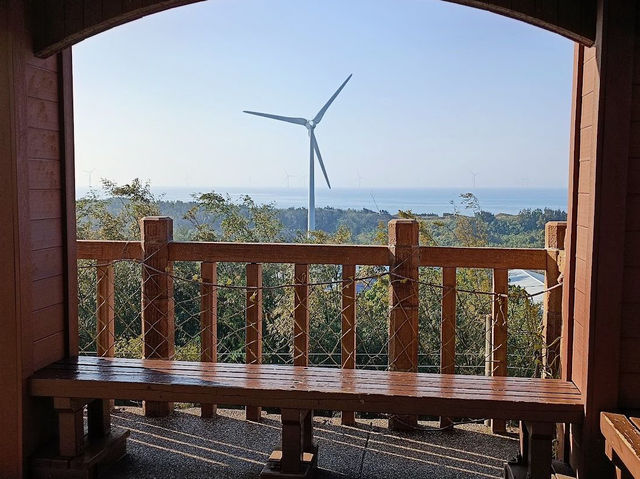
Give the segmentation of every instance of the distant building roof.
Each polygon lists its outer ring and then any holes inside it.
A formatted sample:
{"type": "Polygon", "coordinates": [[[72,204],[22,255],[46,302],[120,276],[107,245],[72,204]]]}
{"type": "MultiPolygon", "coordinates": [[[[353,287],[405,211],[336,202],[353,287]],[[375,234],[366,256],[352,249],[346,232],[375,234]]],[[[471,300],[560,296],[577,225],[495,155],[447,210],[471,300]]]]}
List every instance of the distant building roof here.
{"type": "MultiPolygon", "coordinates": [[[[529,294],[534,294],[539,293],[544,290],[544,274],[537,271],[531,270],[516,269],[514,270],[509,270],[509,284],[521,287],[529,294]]],[[[539,294],[532,298],[533,302],[538,303],[542,303],[544,299],[544,294],[539,294]]]]}

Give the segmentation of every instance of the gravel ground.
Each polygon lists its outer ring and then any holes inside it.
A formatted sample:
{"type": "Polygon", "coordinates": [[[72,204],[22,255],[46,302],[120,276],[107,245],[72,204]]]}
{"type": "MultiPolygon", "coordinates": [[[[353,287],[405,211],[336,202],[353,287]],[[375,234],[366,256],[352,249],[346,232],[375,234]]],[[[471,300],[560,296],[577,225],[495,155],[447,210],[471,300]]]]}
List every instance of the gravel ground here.
{"type": "MultiPolygon", "coordinates": [[[[428,478],[501,478],[504,462],[516,454],[518,445],[517,438],[490,435],[486,427],[479,424],[458,425],[453,431],[436,431],[437,424],[432,422],[420,422],[421,429],[410,433],[391,432],[386,427],[387,421],[383,419],[359,419],[356,427],[340,427],[338,418],[315,417],[314,421],[315,435],[319,445],[319,478],[387,478],[391,479],[428,478]]],[[[104,473],[102,477],[110,479],[133,478],[257,478],[269,455],[279,440],[280,423],[278,415],[263,413],[262,423],[253,423],[243,420],[243,410],[219,409],[217,418],[200,419],[198,409],[184,409],[167,418],[144,418],[139,408],[119,408],[112,416],[113,426],[129,429],[131,433],[128,443],[128,455],[104,473]]]]}

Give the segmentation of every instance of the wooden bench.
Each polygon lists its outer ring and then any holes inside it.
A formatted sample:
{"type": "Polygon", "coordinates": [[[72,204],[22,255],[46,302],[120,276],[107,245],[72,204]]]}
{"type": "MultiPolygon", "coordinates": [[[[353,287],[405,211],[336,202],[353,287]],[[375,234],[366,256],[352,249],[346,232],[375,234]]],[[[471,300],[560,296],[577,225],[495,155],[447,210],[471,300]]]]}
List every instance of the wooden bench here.
{"type": "Polygon", "coordinates": [[[317,462],[317,449],[313,442],[312,413],[314,409],[478,418],[521,420],[529,434],[521,441],[523,466],[533,479],[549,479],[552,459],[552,441],[555,423],[582,423],[583,409],[579,391],[573,383],[557,380],[412,373],[272,365],[256,365],[79,357],[55,363],[37,372],[30,380],[30,391],[33,396],[52,397],[59,419],[59,457],[70,458],[81,456],[84,446],[104,437],[108,430],[108,399],[228,404],[280,408],[282,417],[282,450],[272,455],[272,459],[263,472],[263,477],[305,477],[312,474],[317,462]],[[84,438],[82,407],[88,403],[88,438],[84,438]]]}
{"type": "Polygon", "coordinates": [[[621,479],[628,478],[640,479],[640,413],[628,415],[606,412],[602,412],[600,419],[600,429],[605,439],[605,450],[608,457],[613,463],[616,469],[616,477],[621,479]]]}

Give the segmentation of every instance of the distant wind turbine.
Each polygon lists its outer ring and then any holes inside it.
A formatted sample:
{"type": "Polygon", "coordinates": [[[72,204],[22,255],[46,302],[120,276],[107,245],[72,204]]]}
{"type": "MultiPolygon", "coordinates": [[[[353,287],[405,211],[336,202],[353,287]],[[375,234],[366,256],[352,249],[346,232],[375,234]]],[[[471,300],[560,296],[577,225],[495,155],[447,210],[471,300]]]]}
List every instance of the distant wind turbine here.
{"type": "Polygon", "coordinates": [[[478,175],[478,173],[474,173],[476,172],[470,170],[472,177],[472,183],[474,190],[476,187],[476,178],[478,175]]]}
{"type": "Polygon", "coordinates": [[[95,170],[95,168],[93,169],[87,170],[83,170],[84,173],[88,174],[88,179],[89,187],[91,190],[92,184],[92,175],[95,170]]]}
{"type": "Polygon", "coordinates": [[[352,76],[351,73],[337,90],[320,110],[312,120],[298,117],[288,117],[270,114],[251,111],[244,111],[244,113],[301,125],[307,128],[310,139],[309,179],[308,206],[308,219],[307,232],[315,230],[315,191],[314,168],[314,154],[317,155],[320,166],[329,189],[331,189],[331,187],[315,135],[314,131],[316,127],[321,121],[327,110],[345,86],[352,76]]]}
{"type": "Polygon", "coordinates": [[[290,180],[291,178],[295,178],[295,175],[290,175],[286,169],[284,169],[285,174],[285,178],[287,189],[291,188],[290,187],[290,180]]]}

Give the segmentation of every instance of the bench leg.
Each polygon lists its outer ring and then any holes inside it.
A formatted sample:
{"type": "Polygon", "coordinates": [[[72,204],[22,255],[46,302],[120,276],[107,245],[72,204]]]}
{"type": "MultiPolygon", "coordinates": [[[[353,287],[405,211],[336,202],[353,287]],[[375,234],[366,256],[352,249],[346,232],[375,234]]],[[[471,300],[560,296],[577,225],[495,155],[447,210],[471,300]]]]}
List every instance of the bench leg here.
{"type": "Polygon", "coordinates": [[[90,440],[101,438],[109,434],[111,427],[111,401],[109,400],[98,399],[89,402],[87,409],[88,433],[90,440]]]}
{"type": "Polygon", "coordinates": [[[531,479],[549,479],[552,469],[552,444],[555,427],[555,423],[537,423],[527,422],[525,425],[525,439],[524,443],[527,449],[523,455],[528,466],[528,477],[531,479]]]}
{"type": "Polygon", "coordinates": [[[262,478],[309,478],[313,476],[317,467],[317,455],[318,449],[313,438],[313,414],[311,410],[288,409],[281,409],[282,435],[281,449],[273,452],[261,475],[262,478]]]}
{"type": "Polygon", "coordinates": [[[84,446],[84,426],[83,409],[86,401],[80,399],[62,398],[54,398],[54,406],[58,419],[58,451],[60,456],[67,457],[74,457],[78,456],[83,452],[84,446]]]}

